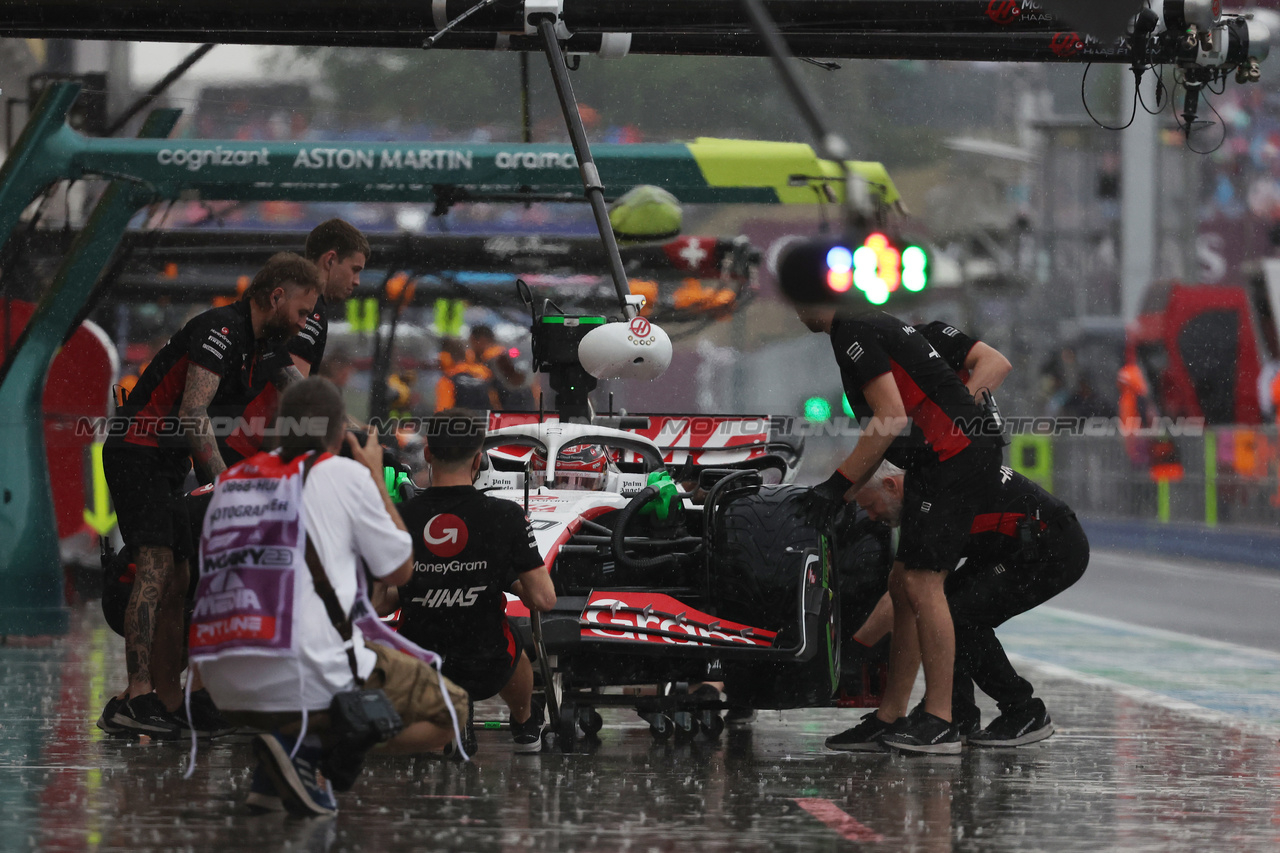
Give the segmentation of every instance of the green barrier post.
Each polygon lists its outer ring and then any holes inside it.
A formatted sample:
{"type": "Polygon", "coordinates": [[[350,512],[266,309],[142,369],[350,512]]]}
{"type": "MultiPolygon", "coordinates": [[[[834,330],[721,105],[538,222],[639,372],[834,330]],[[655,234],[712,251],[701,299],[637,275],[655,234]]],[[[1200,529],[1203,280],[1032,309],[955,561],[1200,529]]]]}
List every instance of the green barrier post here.
{"type": "Polygon", "coordinates": [[[1053,453],[1052,442],[1050,436],[1022,435],[1012,435],[1010,448],[1011,454],[1011,467],[1016,471],[1052,493],[1053,489],[1053,453]]]}
{"type": "Polygon", "coordinates": [[[1218,526],[1218,502],[1216,478],[1217,464],[1216,433],[1207,429],[1204,436],[1205,492],[1205,522],[1207,526],[1218,526]]]}

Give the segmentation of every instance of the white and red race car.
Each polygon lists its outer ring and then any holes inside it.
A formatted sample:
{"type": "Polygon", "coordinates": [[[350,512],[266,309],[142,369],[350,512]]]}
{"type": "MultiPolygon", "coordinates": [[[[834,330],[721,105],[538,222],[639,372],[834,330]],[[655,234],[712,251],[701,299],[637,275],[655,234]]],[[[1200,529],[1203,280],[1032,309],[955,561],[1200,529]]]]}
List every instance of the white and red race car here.
{"type": "MultiPolygon", "coordinates": [[[[563,743],[572,741],[578,728],[591,735],[602,725],[598,706],[633,706],[649,723],[653,736],[719,734],[724,726],[718,711],[727,705],[766,709],[830,705],[842,687],[841,614],[875,602],[841,601],[841,555],[847,537],[814,528],[804,512],[803,488],[792,484],[804,443],[785,437],[785,423],[765,417],[652,415],[572,423],[533,414],[493,413],[486,443],[488,464],[476,486],[524,506],[558,593],[557,607],[534,621],[518,599],[508,600],[508,619],[537,652],[553,730],[563,743]],[[564,450],[588,445],[604,448],[611,462],[598,490],[565,489],[556,464],[564,450]],[[722,682],[728,703],[689,692],[690,684],[722,682]]],[[[887,541],[860,530],[856,572],[884,577],[888,569],[887,541]]],[[[875,704],[878,687],[860,658],[842,684],[852,704],[875,704]]]]}

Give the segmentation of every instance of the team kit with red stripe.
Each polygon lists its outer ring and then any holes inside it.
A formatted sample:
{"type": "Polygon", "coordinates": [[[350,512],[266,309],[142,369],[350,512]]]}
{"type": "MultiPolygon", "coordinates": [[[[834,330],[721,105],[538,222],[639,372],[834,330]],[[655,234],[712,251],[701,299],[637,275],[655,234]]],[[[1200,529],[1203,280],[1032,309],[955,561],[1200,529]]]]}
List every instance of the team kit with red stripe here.
{"type": "Polygon", "coordinates": [[[544,565],[530,524],[518,503],[490,497],[469,486],[432,487],[399,507],[414,544],[414,571],[411,580],[399,589],[401,614],[399,632],[411,641],[444,656],[443,673],[478,700],[494,696],[509,680],[523,649],[507,623],[505,593],[522,574],[544,565]]]}
{"type": "Polygon", "coordinates": [[[973,684],[997,701],[1003,714],[1024,706],[1033,696],[1033,687],[1014,670],[993,630],[1012,617],[1036,607],[1073,585],[1084,573],[1090,554],[1087,538],[1071,508],[1022,475],[1003,466],[982,490],[960,563],[945,580],[945,591],[955,628],[956,660],[952,705],[955,719],[977,718],[973,684]]]}
{"type": "Polygon", "coordinates": [[[983,412],[947,361],[919,330],[884,312],[872,312],[853,318],[836,318],[831,325],[830,339],[851,409],[862,419],[873,414],[861,389],[884,374],[892,374],[911,425],[909,431],[895,439],[883,458],[906,470],[901,536],[897,556],[907,567],[944,571],[956,565],[967,540],[974,512],[1002,460],[997,438],[982,434],[983,412]]]}
{"type": "Polygon", "coordinates": [[[322,294],[317,299],[315,307],[304,328],[288,342],[288,348],[290,353],[308,363],[310,376],[318,376],[327,343],[328,319],[326,301],[322,294]]]}
{"type": "Polygon", "coordinates": [[[173,498],[190,469],[190,445],[178,422],[190,366],[196,365],[218,376],[219,386],[208,408],[208,414],[215,427],[224,421],[234,428],[214,431],[223,460],[228,466],[260,450],[263,434],[253,426],[256,409],[261,408],[265,389],[271,388],[271,399],[264,402],[270,409],[258,413],[263,428],[274,407],[274,383],[278,369],[289,363],[282,338],[254,340],[249,301],[243,301],[206,311],[189,321],[154,357],[117,413],[129,423],[123,433],[108,436],[104,452],[104,468],[118,516],[122,535],[130,545],[174,546],[184,555],[191,553],[185,539],[186,522],[181,503],[173,498]]]}

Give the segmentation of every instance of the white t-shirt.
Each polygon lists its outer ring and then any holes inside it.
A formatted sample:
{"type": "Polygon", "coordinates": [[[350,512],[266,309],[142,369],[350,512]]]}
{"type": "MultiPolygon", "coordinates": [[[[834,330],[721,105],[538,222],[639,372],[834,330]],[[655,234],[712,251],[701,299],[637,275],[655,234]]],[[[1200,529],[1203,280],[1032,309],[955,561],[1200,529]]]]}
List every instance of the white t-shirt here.
{"type": "MultiPolygon", "coordinates": [[[[280,712],[327,709],[334,694],[355,688],[342,639],[330,620],[310,574],[305,568],[295,574],[293,624],[299,658],[226,654],[200,664],[201,677],[217,705],[224,710],[280,712]]],[[[362,558],[375,578],[391,574],[413,553],[410,536],[397,528],[387,514],[377,486],[366,467],[348,458],[332,457],[315,464],[306,479],[303,495],[306,530],[345,613],[351,611],[357,592],[357,557],[362,558]]],[[[376,663],[376,655],[364,647],[360,628],[352,626],[359,673],[367,678],[376,663]]]]}

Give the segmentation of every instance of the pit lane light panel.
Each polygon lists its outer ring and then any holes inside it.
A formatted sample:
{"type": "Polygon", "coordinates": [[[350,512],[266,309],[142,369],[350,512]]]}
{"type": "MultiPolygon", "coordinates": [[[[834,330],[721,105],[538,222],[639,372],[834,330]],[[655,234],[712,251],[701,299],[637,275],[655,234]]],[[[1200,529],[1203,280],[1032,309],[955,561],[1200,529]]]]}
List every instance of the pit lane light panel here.
{"type": "Polygon", "coordinates": [[[862,300],[880,307],[896,297],[900,302],[906,295],[923,292],[930,281],[930,254],[922,245],[892,237],[882,232],[871,232],[859,244],[852,241],[833,242],[828,240],[805,241],[790,247],[779,262],[778,273],[783,292],[794,301],[805,303],[839,303],[851,300],[862,300]]]}

